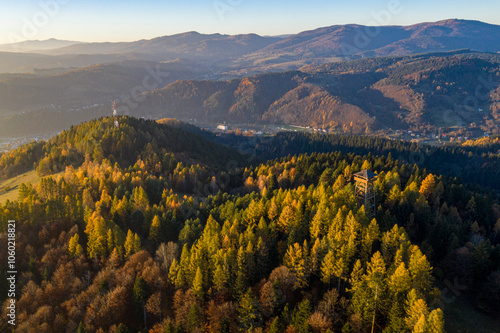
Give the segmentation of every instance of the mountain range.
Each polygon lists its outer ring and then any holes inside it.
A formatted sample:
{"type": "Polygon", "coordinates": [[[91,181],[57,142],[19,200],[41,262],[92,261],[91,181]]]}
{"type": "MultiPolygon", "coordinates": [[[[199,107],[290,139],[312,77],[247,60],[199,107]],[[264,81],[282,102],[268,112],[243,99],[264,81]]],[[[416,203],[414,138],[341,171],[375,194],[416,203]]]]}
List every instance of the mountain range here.
{"type": "Polygon", "coordinates": [[[500,55],[463,50],[450,52],[406,56],[369,58],[304,67],[300,70],[262,74],[228,80],[197,80],[207,68],[195,66],[187,60],[164,63],[129,61],[116,64],[98,65],[47,76],[28,74],[0,74],[0,97],[2,101],[0,132],[8,134],[37,132],[41,129],[57,132],[73,124],[110,113],[111,100],[116,100],[119,113],[143,117],[173,117],[184,120],[194,119],[210,123],[227,121],[234,124],[289,124],[358,133],[394,129],[404,129],[422,131],[435,131],[437,127],[454,127],[467,126],[477,132],[481,130],[496,133],[500,120],[500,55]],[[161,82],[154,82],[154,73],[162,74],[161,82]],[[149,90],[145,88],[144,82],[152,85],[149,90]],[[191,75],[191,80],[182,80],[191,75]]]}
{"type": "MultiPolygon", "coordinates": [[[[161,61],[185,58],[192,60],[223,64],[227,70],[239,74],[256,73],[277,70],[299,69],[302,65],[327,63],[335,61],[365,57],[383,56],[448,51],[466,48],[482,52],[500,52],[500,26],[474,21],[453,19],[429,23],[422,23],[409,26],[367,26],[354,24],[325,27],[288,36],[272,37],[263,37],[255,34],[237,35],[205,34],[191,32],[132,42],[80,43],[76,42],[51,40],[42,42],[36,41],[25,42],[16,44],[0,45],[0,51],[27,51],[39,53],[45,56],[66,56],[57,62],[46,60],[37,63],[50,67],[74,67],[81,64],[81,58],[68,58],[69,55],[119,56],[137,59],[161,61]]],[[[29,58],[23,65],[18,62],[12,65],[9,70],[3,66],[2,71],[18,72],[29,71],[33,59],[29,58]]],[[[86,58],[88,65],[107,61],[111,58],[86,58]]],[[[0,54],[0,63],[3,63],[8,54],[0,54]]]]}
{"type": "Polygon", "coordinates": [[[409,26],[368,27],[357,25],[331,26],[290,36],[262,37],[254,34],[233,36],[216,34],[206,35],[193,32],[128,43],[78,43],[54,49],[55,41],[45,41],[40,53],[0,53],[0,71],[15,68],[12,73],[0,74],[1,131],[4,136],[25,135],[44,132],[57,132],[81,121],[108,114],[111,101],[116,100],[124,114],[157,117],[175,117],[186,120],[194,118],[211,122],[228,121],[236,123],[287,124],[342,130],[356,133],[384,129],[433,129],[442,126],[471,126],[478,131],[494,132],[498,126],[500,105],[499,76],[500,27],[476,21],[446,20],[409,26]]]}
{"type": "Polygon", "coordinates": [[[47,40],[29,40],[20,42],[5,44],[0,45],[0,52],[31,52],[44,51],[61,48],[76,44],[80,44],[82,42],[64,40],[60,40],[52,38],[47,40]]]}

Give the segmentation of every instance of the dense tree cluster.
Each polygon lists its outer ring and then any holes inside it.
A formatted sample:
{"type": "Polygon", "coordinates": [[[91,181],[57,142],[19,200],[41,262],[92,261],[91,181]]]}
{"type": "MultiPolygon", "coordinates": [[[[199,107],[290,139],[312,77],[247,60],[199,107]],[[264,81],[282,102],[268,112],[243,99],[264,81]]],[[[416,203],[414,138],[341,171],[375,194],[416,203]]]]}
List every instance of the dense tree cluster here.
{"type": "MultiPolygon", "coordinates": [[[[218,181],[216,168],[180,162],[180,157],[163,149],[183,145],[185,154],[197,153],[196,138],[179,130],[179,135],[161,139],[161,132],[154,135],[157,143],[136,142],[137,150],[120,150],[118,132],[105,122],[100,132],[84,131],[85,126],[100,128],[99,123],[91,123],[62,134],[51,141],[53,155],[44,156],[67,167],[57,176],[43,178],[38,185],[26,184],[20,187],[18,200],[0,205],[0,220],[14,219],[18,221],[17,251],[19,271],[18,332],[131,332],[146,328],[153,332],[367,332],[373,328],[375,332],[444,332],[444,318],[438,302],[440,295],[435,279],[458,279],[467,287],[466,294],[489,311],[499,310],[500,298],[498,278],[500,258],[500,207],[494,197],[473,191],[459,182],[388,157],[363,156],[338,152],[292,156],[239,170],[230,183],[215,195],[203,195],[202,186],[218,181]],[[366,168],[379,174],[374,186],[377,199],[376,217],[369,216],[354,196],[353,174],[366,168]],[[98,151],[95,155],[84,154],[81,163],[67,163],[71,154],[55,153],[71,147],[77,152],[98,151]],[[88,135],[99,135],[95,145],[87,142],[88,135]]],[[[123,127],[141,137],[147,137],[149,121],[123,127]]],[[[0,297],[5,297],[6,280],[1,278],[0,297]]]]}
{"type": "MultiPolygon", "coordinates": [[[[390,159],[397,159],[403,162],[417,165],[435,173],[458,178],[465,183],[471,185],[477,185],[485,189],[500,190],[500,160],[498,139],[494,138],[474,141],[469,141],[461,145],[446,145],[439,148],[420,144],[375,137],[352,135],[339,135],[331,134],[327,135],[302,133],[279,133],[267,144],[259,145],[259,155],[265,158],[273,158],[306,153],[338,151],[347,154],[390,156],[390,159]]],[[[245,145],[240,141],[238,145],[245,145]]]]}
{"type": "Polygon", "coordinates": [[[240,157],[229,149],[214,144],[204,138],[211,136],[192,126],[166,119],[156,122],[128,117],[120,117],[120,129],[111,126],[113,118],[101,118],[73,127],[69,130],[63,132],[46,142],[34,142],[0,155],[0,178],[7,178],[24,172],[31,169],[35,166],[38,174],[42,176],[63,171],[70,165],[77,167],[81,165],[86,158],[96,162],[101,162],[106,158],[112,163],[118,162],[120,166],[125,167],[135,164],[138,156],[150,167],[154,164],[153,170],[167,172],[174,168],[176,159],[172,157],[172,153],[178,153],[184,161],[197,161],[214,166],[225,166],[225,161],[232,160],[240,161],[240,157]]]}

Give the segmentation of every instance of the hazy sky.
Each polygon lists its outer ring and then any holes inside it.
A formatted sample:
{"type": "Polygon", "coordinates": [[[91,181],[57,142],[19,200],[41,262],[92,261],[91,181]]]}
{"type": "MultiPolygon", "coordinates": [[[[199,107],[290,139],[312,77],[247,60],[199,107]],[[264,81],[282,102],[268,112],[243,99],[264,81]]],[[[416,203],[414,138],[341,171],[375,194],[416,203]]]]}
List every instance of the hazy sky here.
{"type": "Polygon", "coordinates": [[[330,25],[353,23],[369,25],[407,25],[450,18],[472,19],[500,25],[500,4],[498,0],[385,0],[285,0],[192,0],[170,1],[146,0],[142,1],[66,0],[0,0],[0,43],[6,43],[29,39],[44,39],[53,38],[84,41],[129,41],[149,38],[189,31],[197,31],[203,33],[213,33],[217,32],[226,34],[255,33],[266,35],[288,34],[330,25]]]}

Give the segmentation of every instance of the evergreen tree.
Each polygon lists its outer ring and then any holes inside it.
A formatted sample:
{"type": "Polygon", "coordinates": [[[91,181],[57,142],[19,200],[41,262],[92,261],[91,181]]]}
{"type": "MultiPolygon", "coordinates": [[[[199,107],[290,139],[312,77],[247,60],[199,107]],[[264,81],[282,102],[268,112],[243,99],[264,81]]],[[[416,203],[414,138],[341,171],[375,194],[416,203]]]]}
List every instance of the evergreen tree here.
{"type": "Polygon", "coordinates": [[[86,328],[85,327],[82,322],[80,322],[77,329],[77,333],[86,333],[88,332],[86,328]]]}
{"type": "Polygon", "coordinates": [[[426,200],[427,198],[428,200],[433,193],[436,186],[436,182],[435,178],[433,174],[429,174],[422,182],[419,192],[420,194],[425,196],[426,200]]]}
{"type": "Polygon", "coordinates": [[[203,282],[203,275],[201,270],[199,266],[196,271],[195,277],[193,281],[192,290],[194,294],[199,301],[203,300],[204,293],[203,282]]]}
{"type": "Polygon", "coordinates": [[[191,306],[188,313],[187,323],[187,327],[190,333],[198,329],[202,326],[202,317],[200,308],[198,304],[199,303],[194,302],[191,306]]]}
{"type": "Polygon", "coordinates": [[[256,328],[261,326],[262,322],[262,318],[260,306],[259,302],[255,298],[250,288],[249,288],[242,298],[239,304],[239,325],[242,331],[245,332],[251,331],[256,328]]]}
{"type": "Polygon", "coordinates": [[[275,317],[270,326],[268,333],[282,333],[283,331],[283,330],[280,323],[279,318],[280,317],[275,317]]]}
{"type": "Polygon", "coordinates": [[[158,216],[159,215],[155,215],[152,221],[149,232],[149,239],[156,247],[160,241],[160,236],[161,222],[158,216]]]}
{"type": "Polygon", "coordinates": [[[146,282],[142,277],[136,277],[133,287],[132,292],[132,303],[134,307],[137,317],[140,321],[144,321],[146,327],[146,320],[145,313],[146,315],[145,306],[150,294],[149,287],[146,282]]]}
{"type": "Polygon", "coordinates": [[[308,321],[311,314],[312,310],[309,299],[304,299],[297,307],[292,316],[292,324],[298,333],[308,333],[313,331],[308,321]]]}
{"type": "Polygon", "coordinates": [[[438,309],[433,310],[429,315],[427,323],[427,332],[430,333],[443,333],[445,332],[444,327],[444,321],[443,314],[442,310],[438,308],[438,309]]]}
{"type": "Polygon", "coordinates": [[[321,275],[322,281],[326,284],[330,284],[335,274],[335,259],[333,251],[329,251],[324,258],[321,267],[321,275]]]}
{"type": "Polygon", "coordinates": [[[71,237],[68,246],[68,250],[70,255],[74,258],[78,257],[83,253],[83,249],[81,245],[79,243],[79,235],[76,233],[75,235],[71,237]]]}
{"type": "Polygon", "coordinates": [[[130,229],[129,229],[127,233],[127,235],[124,246],[125,250],[125,257],[129,257],[130,255],[134,253],[134,235],[130,229]]]}

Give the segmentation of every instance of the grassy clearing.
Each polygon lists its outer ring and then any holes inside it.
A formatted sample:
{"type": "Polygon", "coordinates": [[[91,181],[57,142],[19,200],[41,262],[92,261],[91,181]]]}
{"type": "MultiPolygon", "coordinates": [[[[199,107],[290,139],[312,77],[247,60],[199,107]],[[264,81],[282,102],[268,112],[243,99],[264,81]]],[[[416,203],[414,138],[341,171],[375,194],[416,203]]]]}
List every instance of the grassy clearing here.
{"type": "Polygon", "coordinates": [[[5,203],[6,200],[16,200],[18,196],[19,186],[23,183],[29,183],[36,184],[40,181],[40,177],[36,173],[34,170],[20,175],[0,182],[0,203],[5,203]]]}
{"type": "Polygon", "coordinates": [[[462,298],[458,297],[450,304],[446,304],[445,308],[443,309],[445,318],[445,332],[464,333],[500,333],[500,319],[496,319],[485,314],[479,311],[462,298]]]}

